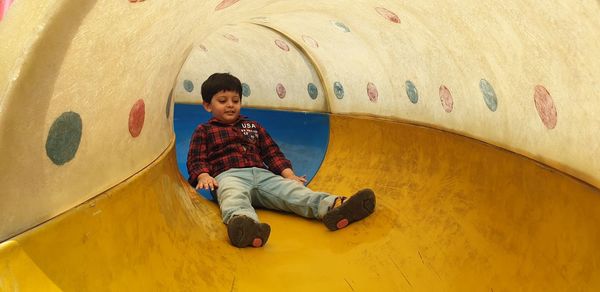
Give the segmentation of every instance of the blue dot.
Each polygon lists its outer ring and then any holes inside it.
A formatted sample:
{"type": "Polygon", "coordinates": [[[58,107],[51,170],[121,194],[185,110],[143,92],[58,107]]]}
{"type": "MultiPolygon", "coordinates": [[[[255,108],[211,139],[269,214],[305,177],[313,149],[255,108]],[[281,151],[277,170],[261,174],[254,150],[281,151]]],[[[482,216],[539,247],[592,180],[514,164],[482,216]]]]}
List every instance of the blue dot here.
{"type": "Polygon", "coordinates": [[[186,91],[191,93],[194,89],[194,85],[192,81],[188,80],[184,80],[183,84],[184,88],[186,91]]]}
{"type": "Polygon", "coordinates": [[[310,98],[314,100],[315,99],[318,97],[318,90],[315,84],[311,83],[309,83],[307,87],[307,88],[310,98]]]}
{"type": "Polygon", "coordinates": [[[55,165],[62,165],[72,160],[77,152],[81,140],[82,132],[82,121],[80,115],[74,112],[65,112],[58,117],[53,123],[49,131],[46,143],[46,151],[47,155],[55,165]]]}
{"type": "Polygon", "coordinates": [[[341,83],[337,81],[335,82],[334,83],[334,91],[335,95],[338,99],[342,99],[344,96],[344,89],[341,83]]]}
{"type": "Polygon", "coordinates": [[[495,112],[497,108],[497,97],[495,92],[493,88],[490,83],[486,80],[485,79],[481,79],[479,85],[481,92],[483,93],[483,97],[486,104],[489,109],[493,112],[495,112]]]}
{"type": "Polygon", "coordinates": [[[251,95],[251,90],[249,85],[245,83],[240,84],[242,85],[242,95],[245,97],[247,97],[251,95]]]}
{"type": "Polygon", "coordinates": [[[339,28],[341,30],[345,32],[350,32],[350,30],[348,26],[343,23],[339,21],[335,21],[333,22],[335,26],[339,28]]]}
{"type": "Polygon", "coordinates": [[[418,93],[418,91],[413,82],[409,80],[408,79],[405,83],[406,88],[406,92],[410,101],[414,104],[416,104],[417,103],[419,98],[418,93]]]}

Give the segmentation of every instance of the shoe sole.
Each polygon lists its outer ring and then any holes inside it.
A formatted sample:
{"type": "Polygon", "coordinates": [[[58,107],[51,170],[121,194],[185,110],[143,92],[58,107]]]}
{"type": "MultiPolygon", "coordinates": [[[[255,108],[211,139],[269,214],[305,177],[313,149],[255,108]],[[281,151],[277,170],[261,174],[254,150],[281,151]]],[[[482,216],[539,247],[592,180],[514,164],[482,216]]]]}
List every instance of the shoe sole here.
{"type": "Polygon", "coordinates": [[[271,229],[269,225],[265,223],[258,223],[251,219],[245,216],[238,216],[231,219],[227,227],[228,231],[228,234],[231,244],[237,247],[243,248],[244,247],[261,247],[265,245],[269,237],[271,229]]]}
{"type": "Polygon", "coordinates": [[[340,206],[328,212],[323,218],[323,222],[329,230],[334,231],[345,227],[351,223],[362,219],[368,216],[374,212],[376,201],[373,191],[369,189],[364,189],[349,198],[340,206]]]}

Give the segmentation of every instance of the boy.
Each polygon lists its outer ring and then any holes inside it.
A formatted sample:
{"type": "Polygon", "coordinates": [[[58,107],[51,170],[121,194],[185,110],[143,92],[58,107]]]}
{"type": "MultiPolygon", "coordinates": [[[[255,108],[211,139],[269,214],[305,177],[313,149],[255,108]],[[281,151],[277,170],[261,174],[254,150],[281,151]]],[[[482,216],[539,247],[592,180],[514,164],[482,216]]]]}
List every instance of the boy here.
{"type": "Polygon", "coordinates": [[[230,242],[237,247],[262,247],[267,241],[270,234],[270,226],[259,221],[253,206],[290,212],[309,218],[321,219],[329,230],[333,231],[344,227],[373,213],[375,206],[375,194],[369,189],[361,190],[350,198],[334,196],[326,193],[314,192],[304,186],[306,179],[298,176],[293,172],[291,163],[285,157],[271,137],[261,125],[240,115],[242,92],[242,87],[239,79],[227,73],[214,73],[201,85],[201,93],[205,110],[211,113],[212,117],[208,122],[197,127],[191,139],[187,162],[190,184],[198,189],[203,188],[215,192],[221,210],[223,221],[227,226],[230,242]]]}

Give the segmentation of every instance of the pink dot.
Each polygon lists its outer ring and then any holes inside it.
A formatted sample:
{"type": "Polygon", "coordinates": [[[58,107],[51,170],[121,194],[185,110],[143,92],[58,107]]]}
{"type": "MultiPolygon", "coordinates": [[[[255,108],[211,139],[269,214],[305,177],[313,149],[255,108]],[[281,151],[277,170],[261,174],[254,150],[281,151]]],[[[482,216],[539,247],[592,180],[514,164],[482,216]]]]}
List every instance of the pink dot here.
{"type": "Polygon", "coordinates": [[[305,43],[314,48],[318,48],[319,46],[318,42],[313,38],[309,36],[305,35],[303,35],[302,38],[305,43]]]}
{"type": "Polygon", "coordinates": [[[555,129],[557,122],[557,111],[552,97],[546,88],[540,85],[535,86],[534,100],[535,106],[540,117],[545,126],[549,129],[555,129]]]}
{"type": "Polygon", "coordinates": [[[284,86],[280,83],[278,83],[276,87],[276,91],[278,96],[283,99],[284,98],[286,94],[286,90],[284,86]]]}
{"type": "Polygon", "coordinates": [[[235,42],[239,42],[239,39],[235,36],[231,34],[224,34],[223,36],[228,39],[235,42]]]}
{"type": "Polygon", "coordinates": [[[378,91],[376,87],[373,83],[369,82],[367,85],[367,93],[370,101],[373,102],[377,102],[378,98],[378,91]]]}
{"type": "Polygon", "coordinates": [[[445,85],[441,85],[439,89],[439,93],[441,102],[444,109],[447,113],[450,113],[453,109],[453,98],[449,90],[445,85]]]}
{"type": "Polygon", "coordinates": [[[145,104],[143,99],[139,99],[133,106],[130,111],[129,118],[129,131],[132,137],[138,137],[142,130],[144,124],[145,116],[145,104]]]}
{"type": "Polygon", "coordinates": [[[275,39],[275,44],[281,49],[285,51],[289,51],[290,49],[286,42],[282,40],[278,39],[276,41],[275,39]]]}
{"type": "Polygon", "coordinates": [[[375,9],[379,14],[387,19],[392,22],[400,24],[399,23],[401,22],[399,17],[393,12],[385,8],[381,7],[376,7],[375,9]]]}
{"type": "Polygon", "coordinates": [[[215,9],[215,11],[221,10],[226,8],[240,1],[238,0],[224,0],[218,4],[215,9]]]}

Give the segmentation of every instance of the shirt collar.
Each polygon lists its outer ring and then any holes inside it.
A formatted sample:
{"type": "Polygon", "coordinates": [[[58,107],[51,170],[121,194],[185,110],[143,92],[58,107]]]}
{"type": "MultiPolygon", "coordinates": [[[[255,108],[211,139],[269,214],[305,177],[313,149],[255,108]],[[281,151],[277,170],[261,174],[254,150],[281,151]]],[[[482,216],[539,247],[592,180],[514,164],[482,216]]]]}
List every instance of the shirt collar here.
{"type": "Polygon", "coordinates": [[[248,118],[247,116],[241,115],[240,116],[237,121],[232,124],[226,124],[219,121],[214,117],[210,118],[208,122],[210,124],[224,126],[231,126],[236,125],[242,121],[247,120],[248,118]]]}

